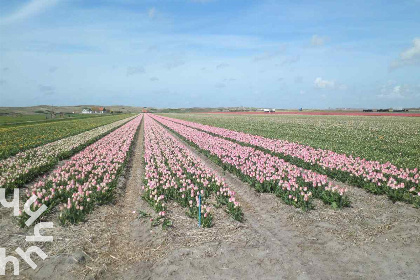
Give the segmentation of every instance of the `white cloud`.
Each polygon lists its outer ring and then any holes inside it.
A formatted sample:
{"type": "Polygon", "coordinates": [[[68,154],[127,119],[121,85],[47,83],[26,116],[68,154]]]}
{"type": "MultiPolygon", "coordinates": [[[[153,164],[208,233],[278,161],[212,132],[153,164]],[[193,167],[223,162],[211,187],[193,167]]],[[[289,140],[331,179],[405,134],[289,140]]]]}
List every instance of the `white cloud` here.
{"type": "Polygon", "coordinates": [[[314,87],[318,89],[326,89],[343,90],[347,90],[348,87],[347,86],[343,84],[337,83],[333,80],[325,80],[320,77],[317,77],[314,81],[314,87]]]}
{"type": "Polygon", "coordinates": [[[323,37],[315,34],[315,35],[312,36],[311,41],[311,46],[323,46],[328,39],[328,37],[323,37]]]}
{"type": "Polygon", "coordinates": [[[405,98],[404,92],[407,90],[400,85],[395,85],[391,90],[384,88],[381,90],[381,94],[378,95],[378,97],[383,98],[398,99],[405,98]]]}
{"type": "Polygon", "coordinates": [[[323,89],[332,88],[330,89],[335,88],[335,83],[334,81],[324,80],[321,77],[317,77],[314,82],[315,89],[316,88],[323,89]]]}
{"type": "Polygon", "coordinates": [[[155,18],[156,14],[156,11],[155,7],[153,7],[149,9],[148,14],[149,18],[151,19],[155,18]]]}
{"type": "Polygon", "coordinates": [[[381,93],[376,96],[383,99],[406,99],[418,96],[420,96],[420,88],[419,86],[415,86],[396,84],[396,82],[394,81],[390,81],[381,87],[380,92],[381,93]]]}
{"type": "Polygon", "coordinates": [[[409,60],[414,58],[418,58],[420,55],[420,38],[415,38],[413,41],[413,47],[412,47],[401,53],[400,58],[403,60],[409,60]]]}
{"type": "Polygon", "coordinates": [[[393,69],[404,66],[411,65],[420,65],[420,37],[413,39],[413,46],[407,49],[401,53],[399,58],[391,63],[391,69],[393,69]]]}
{"type": "Polygon", "coordinates": [[[0,24],[9,24],[18,21],[23,20],[29,17],[33,16],[54,5],[59,1],[57,0],[32,0],[27,4],[14,13],[10,15],[0,19],[0,24]]]}

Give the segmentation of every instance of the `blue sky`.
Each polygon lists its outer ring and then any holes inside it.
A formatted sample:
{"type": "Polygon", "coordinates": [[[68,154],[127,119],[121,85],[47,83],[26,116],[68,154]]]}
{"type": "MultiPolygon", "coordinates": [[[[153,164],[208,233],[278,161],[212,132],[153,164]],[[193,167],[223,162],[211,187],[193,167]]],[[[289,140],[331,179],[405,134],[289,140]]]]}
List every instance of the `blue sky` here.
{"type": "Polygon", "coordinates": [[[43,104],[62,105],[95,104],[111,105],[116,104],[163,107],[226,106],[244,106],[290,108],[326,108],[347,107],[368,108],[420,106],[420,0],[380,1],[331,1],[165,0],[158,1],[146,0],[43,0],[21,1],[0,0],[0,106],[27,106],[43,104]]]}

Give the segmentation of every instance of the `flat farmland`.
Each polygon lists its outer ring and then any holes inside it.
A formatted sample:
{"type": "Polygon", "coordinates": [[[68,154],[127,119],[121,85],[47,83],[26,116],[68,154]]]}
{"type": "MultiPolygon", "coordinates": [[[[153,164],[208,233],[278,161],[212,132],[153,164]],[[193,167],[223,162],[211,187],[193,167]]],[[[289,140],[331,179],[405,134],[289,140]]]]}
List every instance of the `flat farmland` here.
{"type": "Polygon", "coordinates": [[[414,117],[385,117],[345,116],[289,115],[281,115],[213,114],[165,114],[165,116],[176,118],[253,134],[275,139],[280,139],[303,144],[318,148],[324,149],[377,161],[384,163],[388,161],[400,167],[407,168],[420,168],[420,118],[414,117]]]}
{"type": "MultiPolygon", "coordinates": [[[[318,115],[318,116],[322,115],[329,116],[327,115],[338,116],[391,116],[414,117],[420,117],[420,114],[418,110],[407,112],[372,112],[350,111],[324,111],[320,110],[308,111],[285,111],[281,111],[273,112],[269,113],[272,115],[307,115],[314,116],[318,115]]],[[[267,114],[266,112],[258,111],[252,111],[250,112],[210,112],[213,114],[223,114],[244,115],[255,115],[267,114]]]]}
{"type": "Polygon", "coordinates": [[[420,0],[400,1],[275,1],[271,0],[235,1],[194,0],[138,1],[68,1],[48,0],[0,1],[0,280],[376,280],[420,280],[420,0]]]}
{"type": "MultiPolygon", "coordinates": [[[[0,160],[26,150],[32,148],[73,135],[101,126],[129,117],[129,114],[123,114],[121,115],[99,117],[95,117],[49,122],[22,125],[22,124],[0,127],[0,160]]],[[[7,117],[0,117],[0,118],[9,118],[7,117]]]]}
{"type": "MultiPolygon", "coordinates": [[[[53,222],[54,228],[47,231],[55,240],[41,247],[49,259],[35,259],[40,268],[32,269],[26,264],[22,265],[20,276],[12,277],[12,265],[5,267],[10,279],[303,279],[416,279],[419,273],[420,243],[420,192],[417,143],[419,130],[417,118],[390,117],[243,115],[199,114],[150,114],[130,115],[98,127],[96,122],[107,117],[85,119],[93,128],[32,148],[0,160],[0,188],[11,198],[11,190],[16,187],[22,202],[33,197],[32,211],[39,211],[43,205],[47,209],[34,223],[53,222]],[[405,149],[412,152],[400,161],[405,149]],[[400,140],[395,134],[404,135],[400,140]]],[[[35,227],[26,225],[28,214],[22,211],[15,218],[7,207],[0,207],[2,233],[0,239],[8,254],[17,257],[13,249],[26,246],[24,236],[32,234],[35,227]]],[[[66,121],[56,122],[56,134],[67,135],[66,121]]],[[[28,141],[35,134],[26,134],[28,141]]]]}
{"type": "Polygon", "coordinates": [[[13,115],[15,116],[8,115],[4,115],[0,116],[0,126],[8,126],[25,125],[38,123],[53,122],[66,121],[70,120],[87,118],[108,116],[104,115],[78,114],[65,114],[56,118],[51,119],[49,114],[30,114],[28,115],[13,115]]]}

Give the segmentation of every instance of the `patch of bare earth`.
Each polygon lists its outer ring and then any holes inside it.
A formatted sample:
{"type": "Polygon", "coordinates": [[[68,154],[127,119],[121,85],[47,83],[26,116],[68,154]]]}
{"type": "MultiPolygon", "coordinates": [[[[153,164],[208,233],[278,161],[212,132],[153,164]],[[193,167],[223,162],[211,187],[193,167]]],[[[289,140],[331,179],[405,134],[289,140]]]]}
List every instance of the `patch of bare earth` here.
{"type": "MultiPolygon", "coordinates": [[[[155,213],[141,198],[141,190],[144,167],[142,162],[143,148],[143,129],[141,129],[127,172],[121,180],[115,203],[99,207],[89,216],[87,222],[64,228],[57,225],[52,232],[55,238],[54,243],[45,248],[51,257],[44,261],[40,261],[38,270],[26,269],[20,278],[33,279],[417,279],[420,274],[420,231],[419,210],[402,203],[393,203],[383,196],[375,196],[357,188],[348,186],[352,207],[335,210],[318,201],[314,210],[305,212],[287,205],[274,195],[257,193],[249,186],[230,173],[226,173],[193,148],[187,147],[225,179],[229,186],[236,191],[238,200],[242,203],[245,219],[243,223],[236,222],[226,214],[222,208],[213,208],[214,226],[209,229],[198,228],[196,221],[185,216],[186,210],[175,203],[170,203],[168,215],[173,222],[173,227],[164,231],[160,226],[152,227],[149,218],[138,218],[138,211],[142,210],[156,217],[155,213]]],[[[15,240],[24,238],[25,232],[14,226],[8,226],[9,241],[12,231],[16,234],[15,240]]]]}

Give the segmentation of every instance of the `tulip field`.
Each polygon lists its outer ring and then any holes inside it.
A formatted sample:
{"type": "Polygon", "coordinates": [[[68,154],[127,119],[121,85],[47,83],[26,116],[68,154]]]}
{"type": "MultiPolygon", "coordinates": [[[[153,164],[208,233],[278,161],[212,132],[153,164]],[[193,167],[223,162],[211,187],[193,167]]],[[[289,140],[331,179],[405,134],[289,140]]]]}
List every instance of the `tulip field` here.
{"type": "MultiPolygon", "coordinates": [[[[177,271],[183,271],[177,280],[197,269],[199,275],[213,275],[217,279],[237,279],[225,275],[225,268],[234,267],[240,271],[250,263],[259,264],[247,271],[246,275],[273,275],[273,280],[286,268],[287,278],[294,279],[296,271],[304,271],[316,279],[328,279],[329,275],[352,276],[357,280],[361,274],[353,267],[369,268],[372,263],[383,263],[399,272],[404,271],[414,275],[419,255],[419,236],[420,181],[418,140],[420,129],[416,117],[411,119],[383,117],[364,119],[359,116],[299,116],[280,115],[164,114],[142,113],[137,115],[110,116],[18,126],[14,132],[11,127],[0,128],[1,147],[0,168],[0,188],[9,197],[18,190],[20,194],[20,204],[32,198],[31,212],[46,209],[35,222],[54,222],[54,244],[43,248],[52,256],[58,252],[82,251],[89,257],[72,267],[82,279],[93,270],[100,279],[104,273],[124,267],[123,273],[138,273],[129,279],[148,278],[147,269],[161,274],[155,279],[168,279],[177,271]],[[384,143],[364,134],[367,130],[383,135],[384,143]],[[146,260],[153,265],[137,268],[138,264],[146,260]],[[205,271],[207,267],[217,267],[213,272],[205,271]],[[319,267],[321,272],[317,274],[310,270],[319,267]],[[404,154],[405,158],[395,156],[397,152],[404,154]],[[319,132],[320,143],[313,134],[319,132]],[[398,252],[399,259],[394,260],[394,252],[398,252]],[[400,140],[395,133],[405,136],[400,140]],[[99,272],[105,266],[110,270],[99,272]],[[355,122],[360,119],[360,128],[355,122]]],[[[19,236],[34,229],[25,223],[30,217],[26,209],[8,219],[4,209],[0,207],[1,242],[8,242],[8,253],[21,243],[19,236]]],[[[51,258],[56,272],[67,270],[61,264],[74,264],[77,257],[70,256],[70,260],[51,258]]],[[[121,274],[109,274],[111,279],[119,279],[121,274]]],[[[49,279],[40,268],[40,279],[49,279]]],[[[374,269],[369,275],[377,275],[374,269]]]]}
{"type": "MultiPolygon", "coordinates": [[[[117,180],[119,174],[124,166],[135,135],[141,122],[142,116],[138,116],[124,125],[114,131],[86,148],[72,157],[62,166],[55,168],[49,176],[45,176],[34,183],[32,187],[26,191],[28,199],[34,194],[37,198],[33,206],[33,211],[37,210],[43,203],[50,209],[58,205],[60,213],[60,221],[62,224],[71,223],[76,223],[84,220],[86,214],[92,211],[95,205],[104,203],[108,201],[113,197],[113,193],[117,180]]],[[[26,214],[21,216],[22,221],[27,219],[26,214]]]]}
{"type": "MultiPolygon", "coordinates": [[[[350,207],[353,199],[347,193],[347,187],[338,185],[337,181],[363,188],[374,194],[385,194],[393,201],[402,201],[420,207],[420,170],[399,167],[389,162],[381,162],[276,138],[267,137],[186,120],[190,118],[194,119],[196,115],[159,115],[148,114],[135,117],[126,116],[95,118],[85,123],[74,119],[71,128],[60,130],[54,128],[56,124],[42,124],[46,130],[57,131],[50,140],[61,136],[61,139],[19,152],[0,161],[0,186],[9,189],[31,183],[26,190],[28,198],[34,194],[38,197],[35,208],[45,204],[51,209],[59,207],[61,224],[80,222],[97,205],[109,201],[113,196],[116,179],[124,166],[135,134],[144,121],[144,155],[145,171],[142,196],[165,223],[170,223],[168,216],[170,202],[174,202],[187,209],[186,215],[199,220],[205,228],[214,224],[212,208],[223,206],[233,219],[243,221],[244,215],[235,193],[223,178],[192,152],[191,147],[202,153],[213,162],[251,186],[257,193],[273,193],[285,203],[306,211],[314,208],[313,200],[318,199],[334,208],[350,207]],[[87,130],[76,135],[62,137],[80,130],[87,130]],[[64,165],[56,166],[60,160],[66,160],[64,165]],[[202,215],[198,215],[200,205],[202,215]],[[38,178],[47,171],[51,172],[38,178]]],[[[30,133],[25,139],[33,138],[29,147],[42,138],[30,133]]]]}
{"type": "Polygon", "coordinates": [[[130,115],[116,115],[114,116],[110,116],[91,118],[86,118],[54,122],[39,123],[26,125],[21,125],[0,127],[0,160],[16,154],[25,150],[46,144],[50,142],[58,140],[62,138],[78,134],[85,131],[101,126],[126,118],[130,115]]]}
{"type": "Polygon", "coordinates": [[[145,191],[143,196],[159,214],[159,216],[164,217],[166,210],[166,205],[168,200],[175,200],[182,206],[188,208],[189,215],[194,218],[198,217],[199,195],[201,196],[202,218],[202,223],[204,227],[210,227],[212,223],[211,207],[207,202],[211,195],[215,196],[217,202],[226,206],[231,216],[238,221],[242,220],[242,213],[239,202],[235,201],[235,193],[227,186],[225,182],[195,156],[178,140],[171,135],[160,125],[150,117],[146,115],[145,120],[145,158],[146,166],[145,183],[143,187],[145,191]]]}
{"type": "Polygon", "coordinates": [[[34,148],[24,151],[0,161],[0,186],[6,188],[20,187],[25,183],[31,180],[36,176],[52,168],[58,161],[66,158],[90,144],[116,128],[127,122],[127,119],[123,119],[79,134],[65,138],[34,148]]]}
{"type": "MultiPolygon", "coordinates": [[[[413,204],[417,207],[420,207],[420,172],[418,168],[413,169],[398,167],[390,162],[382,163],[378,161],[372,161],[362,158],[350,155],[342,154],[327,150],[278,139],[274,139],[232,130],[176,119],[162,117],[163,120],[176,123],[183,126],[197,129],[225,139],[231,140],[246,146],[255,147],[260,151],[264,151],[295,165],[316,172],[320,174],[324,174],[333,179],[346,183],[364,188],[370,192],[377,194],[385,194],[393,201],[402,201],[413,204]]],[[[420,150],[412,151],[418,154],[420,150]]]]}
{"type": "Polygon", "coordinates": [[[241,115],[229,114],[165,114],[166,116],[179,119],[251,134],[273,139],[278,139],[301,144],[320,149],[333,151],[339,154],[344,154],[382,163],[390,162],[395,166],[412,169],[420,167],[420,117],[388,117],[344,116],[290,115],[277,115],[265,114],[255,115],[245,114],[241,115]]]}
{"type": "Polygon", "coordinates": [[[306,210],[312,208],[311,202],[312,198],[320,198],[325,203],[333,205],[335,207],[344,207],[349,205],[349,201],[345,194],[346,190],[327,181],[327,176],[316,173],[309,170],[305,170],[267,153],[226,140],[161,117],[153,116],[160,122],[170,129],[174,131],[195,146],[204,151],[217,162],[223,165],[225,169],[238,175],[244,181],[249,183],[259,192],[272,192],[283,199],[284,202],[306,210]]]}

